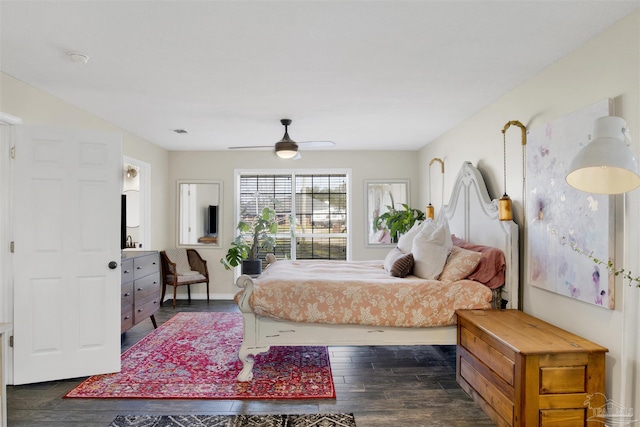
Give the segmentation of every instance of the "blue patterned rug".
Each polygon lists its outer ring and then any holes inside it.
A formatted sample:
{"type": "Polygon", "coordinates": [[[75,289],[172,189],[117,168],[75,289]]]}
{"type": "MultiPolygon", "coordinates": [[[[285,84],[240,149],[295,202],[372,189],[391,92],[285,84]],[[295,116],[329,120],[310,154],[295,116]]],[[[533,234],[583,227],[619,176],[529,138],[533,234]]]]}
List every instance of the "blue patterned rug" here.
{"type": "Polygon", "coordinates": [[[132,415],[119,415],[108,427],[246,427],[329,427],[356,427],[355,420],[353,414],[306,414],[302,415],[188,415],[166,416],[132,415]]]}

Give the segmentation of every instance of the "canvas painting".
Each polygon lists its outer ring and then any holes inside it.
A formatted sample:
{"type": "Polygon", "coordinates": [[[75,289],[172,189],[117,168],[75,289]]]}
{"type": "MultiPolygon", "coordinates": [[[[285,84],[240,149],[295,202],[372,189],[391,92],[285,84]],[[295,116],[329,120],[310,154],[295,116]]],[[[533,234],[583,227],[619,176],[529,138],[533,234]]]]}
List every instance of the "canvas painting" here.
{"type": "Polygon", "coordinates": [[[586,193],[570,187],[565,180],[570,163],[579,150],[589,142],[594,120],[611,114],[611,100],[606,100],[530,130],[528,134],[527,151],[527,201],[526,214],[528,221],[528,280],[531,285],[575,299],[610,309],[614,309],[614,279],[605,267],[595,262],[591,257],[606,262],[613,257],[613,206],[610,196],[586,193]]]}

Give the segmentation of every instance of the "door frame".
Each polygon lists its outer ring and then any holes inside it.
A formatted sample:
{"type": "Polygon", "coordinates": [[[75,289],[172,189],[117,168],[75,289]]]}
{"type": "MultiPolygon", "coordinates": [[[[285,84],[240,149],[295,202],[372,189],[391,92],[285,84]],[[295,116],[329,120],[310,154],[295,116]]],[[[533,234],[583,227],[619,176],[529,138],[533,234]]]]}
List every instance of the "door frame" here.
{"type": "Polygon", "coordinates": [[[143,243],[143,247],[137,250],[147,251],[152,248],[151,235],[151,178],[151,165],[148,163],[138,159],[124,155],[123,156],[123,164],[129,164],[138,167],[139,171],[140,187],[139,189],[140,193],[140,228],[141,226],[140,238],[143,243]]]}
{"type": "MultiPolygon", "coordinates": [[[[2,297],[2,303],[0,307],[0,321],[9,323],[13,322],[13,264],[10,249],[10,243],[13,239],[12,232],[12,195],[11,168],[11,149],[14,139],[12,130],[14,126],[22,124],[22,119],[5,113],[0,112],[0,166],[0,293],[2,297]]],[[[6,351],[3,356],[4,360],[3,375],[7,383],[13,384],[13,351],[6,351]]],[[[2,334],[4,348],[9,350],[9,334],[2,334]]]]}

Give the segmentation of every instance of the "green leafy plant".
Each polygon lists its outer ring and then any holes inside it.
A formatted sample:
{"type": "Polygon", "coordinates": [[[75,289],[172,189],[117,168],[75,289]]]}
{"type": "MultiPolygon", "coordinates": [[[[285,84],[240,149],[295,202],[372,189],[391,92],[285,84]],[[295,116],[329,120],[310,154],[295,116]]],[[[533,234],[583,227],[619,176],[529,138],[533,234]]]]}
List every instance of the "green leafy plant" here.
{"type": "MultiPolygon", "coordinates": [[[[269,206],[265,206],[261,211],[259,215],[251,221],[240,220],[236,228],[240,233],[233,241],[225,257],[220,260],[220,261],[228,271],[240,265],[243,260],[257,260],[258,250],[263,249],[268,251],[272,251],[276,245],[276,240],[275,236],[277,232],[279,222],[275,210],[269,206]]],[[[244,210],[240,217],[244,216],[245,210],[244,210]]]]}
{"type": "Polygon", "coordinates": [[[402,204],[405,210],[396,210],[391,206],[387,206],[388,211],[374,219],[373,224],[373,228],[374,232],[386,228],[390,233],[392,242],[397,242],[398,237],[408,231],[413,226],[416,221],[420,221],[425,219],[425,213],[415,208],[411,208],[406,204],[402,204]]]}

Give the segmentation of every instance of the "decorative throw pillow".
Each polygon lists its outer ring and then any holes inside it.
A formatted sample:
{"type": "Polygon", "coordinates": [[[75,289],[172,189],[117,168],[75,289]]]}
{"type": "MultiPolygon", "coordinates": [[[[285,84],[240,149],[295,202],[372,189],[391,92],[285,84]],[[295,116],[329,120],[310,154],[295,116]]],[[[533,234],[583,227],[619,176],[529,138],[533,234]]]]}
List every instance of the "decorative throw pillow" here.
{"type": "Polygon", "coordinates": [[[453,246],[448,223],[446,220],[439,224],[431,222],[425,225],[415,237],[413,243],[412,251],[414,259],[414,263],[413,274],[424,279],[437,279],[440,275],[442,271],[453,246]]]}
{"type": "Polygon", "coordinates": [[[420,222],[416,221],[410,230],[403,234],[398,238],[397,247],[404,253],[408,253],[412,252],[413,241],[415,237],[420,231],[423,227],[432,222],[431,218],[420,222]]]}
{"type": "Polygon", "coordinates": [[[482,257],[482,253],[469,250],[456,246],[453,247],[440,276],[439,281],[452,282],[464,279],[472,273],[477,267],[482,257]]]}
{"type": "Polygon", "coordinates": [[[491,289],[495,289],[501,286],[505,283],[505,276],[506,264],[504,254],[502,251],[496,248],[482,245],[473,244],[457,237],[453,234],[452,239],[455,246],[482,253],[482,256],[477,267],[467,278],[484,284],[491,289]]]}
{"type": "Polygon", "coordinates": [[[396,247],[389,252],[385,258],[384,263],[384,268],[391,276],[403,278],[407,276],[412,270],[414,263],[413,255],[411,253],[405,254],[399,249],[396,247]]]}

